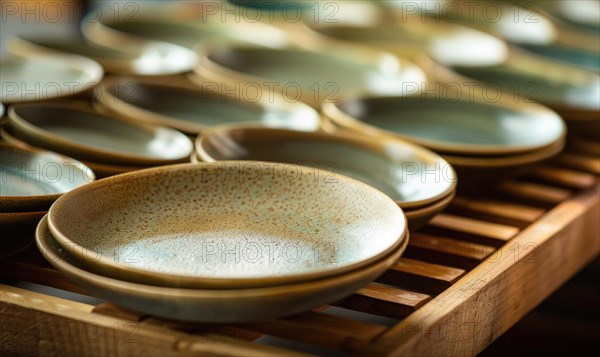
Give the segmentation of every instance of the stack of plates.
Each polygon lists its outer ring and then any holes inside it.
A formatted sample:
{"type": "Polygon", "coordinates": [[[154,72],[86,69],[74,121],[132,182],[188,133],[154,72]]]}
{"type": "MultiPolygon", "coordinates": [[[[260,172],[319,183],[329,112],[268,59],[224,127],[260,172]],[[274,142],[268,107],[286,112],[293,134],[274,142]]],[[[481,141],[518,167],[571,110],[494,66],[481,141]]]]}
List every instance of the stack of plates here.
{"type": "Polygon", "coordinates": [[[336,183],[340,175],[345,175],[369,184],[383,192],[396,201],[404,211],[411,231],[418,229],[448,205],[454,196],[456,185],[456,178],[453,168],[442,158],[430,151],[404,141],[392,138],[381,140],[355,135],[300,132],[291,130],[243,126],[218,126],[206,131],[196,139],[196,154],[192,161],[214,162],[224,160],[255,160],[286,163],[292,171],[295,165],[304,165],[331,171],[325,179],[332,184],[336,183]]]}
{"type": "Polygon", "coordinates": [[[198,86],[192,84],[188,86],[170,84],[163,80],[143,78],[114,78],[98,87],[94,94],[98,109],[131,121],[145,124],[171,127],[190,135],[197,135],[202,131],[212,126],[225,123],[255,123],[271,127],[284,127],[297,130],[312,131],[318,130],[321,122],[319,113],[309,106],[300,102],[286,101],[282,95],[274,93],[270,96],[265,95],[253,98],[248,97],[241,91],[235,93],[224,91],[223,84],[213,83],[202,83],[198,86]]]}
{"type": "Polygon", "coordinates": [[[0,259],[24,249],[33,242],[31,238],[35,226],[48,210],[52,203],[63,193],[92,181],[95,179],[94,173],[86,166],[74,159],[48,152],[18,148],[6,143],[0,143],[0,172],[1,176],[0,195],[0,253],[0,259]]]}
{"type": "Polygon", "coordinates": [[[25,104],[10,106],[8,113],[8,120],[2,126],[2,136],[8,141],[18,146],[43,148],[76,158],[92,168],[100,178],[148,167],[188,161],[194,145],[184,134],[169,128],[147,126],[125,122],[97,113],[87,103],[71,102],[25,104]]]}
{"type": "Polygon", "coordinates": [[[558,115],[545,107],[531,103],[494,103],[483,100],[448,99],[439,95],[421,94],[407,97],[365,97],[348,99],[335,104],[324,104],[324,114],[335,129],[365,133],[377,136],[397,137],[422,145],[439,153],[455,168],[460,178],[460,189],[470,189],[484,181],[494,181],[527,171],[534,165],[559,153],[564,146],[566,132],[564,123],[558,115]]]}
{"type": "Polygon", "coordinates": [[[333,184],[326,180],[332,173],[307,167],[255,161],[230,161],[217,163],[174,165],[128,173],[98,181],[67,193],[53,204],[47,216],[38,226],[36,243],[48,261],[89,292],[99,297],[134,310],[168,318],[222,322],[256,320],[297,313],[343,298],[374,279],[392,265],[404,251],[408,238],[405,217],[397,204],[383,193],[363,183],[340,175],[333,184]]]}

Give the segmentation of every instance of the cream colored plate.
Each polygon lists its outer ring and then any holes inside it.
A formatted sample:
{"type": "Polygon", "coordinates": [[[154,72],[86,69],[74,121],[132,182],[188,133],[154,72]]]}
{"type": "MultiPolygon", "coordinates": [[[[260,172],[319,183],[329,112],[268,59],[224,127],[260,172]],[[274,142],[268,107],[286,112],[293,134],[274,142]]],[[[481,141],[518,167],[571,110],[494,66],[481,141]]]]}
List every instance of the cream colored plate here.
{"type": "Polygon", "coordinates": [[[372,264],[345,274],[313,281],[273,287],[246,289],[181,289],[139,284],[115,279],[87,271],[71,256],[72,251],[63,249],[54,239],[44,218],[38,227],[36,241],[39,250],[50,263],[91,294],[124,307],[148,314],[169,318],[193,321],[222,322],[249,321],[263,320],[303,312],[341,299],[351,294],[375,279],[390,267],[400,256],[405,249],[409,238],[403,239],[399,247],[372,264]]]}
{"type": "Polygon", "coordinates": [[[256,100],[244,96],[216,92],[219,88],[208,84],[199,86],[195,89],[165,84],[150,80],[119,78],[99,87],[95,93],[96,99],[103,107],[130,120],[148,124],[168,126],[189,134],[195,135],[212,126],[225,123],[255,123],[271,127],[285,127],[299,130],[314,131],[320,128],[320,114],[310,107],[300,102],[291,103],[279,95],[265,96],[256,100]]]}
{"type": "Polygon", "coordinates": [[[409,143],[394,139],[386,140],[365,136],[356,136],[344,134],[304,133],[290,130],[231,125],[215,127],[204,132],[196,141],[196,153],[202,161],[211,162],[225,160],[254,160],[289,163],[320,168],[351,177],[366,183],[380,190],[396,201],[403,209],[423,206],[439,200],[452,192],[456,185],[456,177],[453,169],[446,161],[432,152],[409,143]]]}
{"type": "Polygon", "coordinates": [[[0,212],[27,212],[47,210],[54,201],[62,194],[94,180],[95,176],[91,169],[80,162],[76,160],[50,152],[19,148],[6,143],[0,143],[0,177],[1,181],[0,190],[0,212]]]}
{"type": "Polygon", "coordinates": [[[453,99],[418,94],[413,96],[401,97],[366,97],[350,99],[336,103],[326,103],[322,111],[333,123],[343,128],[359,131],[397,136],[443,153],[475,155],[504,155],[528,152],[549,146],[561,140],[566,134],[565,124],[557,114],[539,105],[521,103],[509,106],[492,103],[481,100],[453,99]]]}
{"type": "Polygon", "coordinates": [[[12,103],[42,100],[68,96],[90,89],[102,79],[103,69],[97,62],[84,57],[72,55],[47,55],[42,57],[30,58],[8,57],[0,59],[0,102],[7,103],[12,103]]]}
{"type": "Polygon", "coordinates": [[[193,144],[186,136],[179,132],[169,128],[144,126],[120,121],[108,116],[97,113],[82,103],[66,102],[58,104],[30,104],[11,107],[9,111],[9,120],[13,131],[20,137],[32,145],[58,151],[85,160],[110,164],[117,164],[138,166],[167,164],[186,161],[193,149],[193,144]]]}
{"type": "Polygon", "coordinates": [[[63,247],[78,247],[72,253],[82,265],[102,274],[138,282],[183,287],[211,287],[232,288],[275,285],[328,277],[368,265],[396,248],[406,233],[405,217],[395,202],[382,193],[358,181],[326,171],[295,165],[261,162],[228,162],[176,165],[139,171],[104,179],[66,196],[53,205],[49,213],[49,225],[53,234],[63,247]]]}

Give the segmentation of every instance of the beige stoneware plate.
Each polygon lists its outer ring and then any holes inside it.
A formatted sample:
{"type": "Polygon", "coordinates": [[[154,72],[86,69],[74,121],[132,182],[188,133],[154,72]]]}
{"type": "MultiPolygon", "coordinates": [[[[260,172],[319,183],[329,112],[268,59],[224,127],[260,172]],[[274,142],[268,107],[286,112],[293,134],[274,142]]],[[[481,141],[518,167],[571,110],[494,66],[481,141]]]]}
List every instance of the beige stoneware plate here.
{"type": "Polygon", "coordinates": [[[0,186],[0,212],[7,213],[42,211],[47,210],[54,201],[64,193],[93,181],[95,176],[92,170],[77,160],[49,152],[16,147],[7,143],[0,143],[0,171],[2,182],[0,186]]]}
{"type": "Polygon", "coordinates": [[[125,122],[96,112],[84,103],[66,102],[57,103],[22,104],[10,107],[8,115],[12,130],[21,138],[32,145],[60,152],[86,160],[96,162],[134,166],[161,165],[186,161],[193,150],[193,144],[184,134],[169,128],[147,126],[125,122]]]}
{"type": "Polygon", "coordinates": [[[455,190],[457,178],[451,166],[443,159],[433,152],[409,143],[395,139],[383,140],[371,137],[346,134],[307,133],[290,130],[231,125],[215,127],[206,131],[196,139],[196,154],[203,162],[210,162],[226,160],[254,160],[287,163],[315,167],[351,177],[377,188],[393,199],[404,209],[425,206],[441,199],[455,190]]]}
{"type": "Polygon", "coordinates": [[[104,72],[102,68],[97,62],[85,57],[73,55],[45,55],[32,58],[22,58],[14,56],[1,58],[0,63],[0,102],[7,103],[13,103],[43,100],[70,96],[90,89],[101,80],[104,72]]]}
{"type": "Polygon", "coordinates": [[[140,283],[181,287],[237,288],[278,285],[338,275],[370,264],[397,248],[406,233],[406,221],[401,209],[389,197],[364,183],[327,171],[301,166],[277,163],[246,161],[176,165],[149,169],[107,178],[64,196],[51,207],[48,216],[49,227],[58,242],[65,248],[73,248],[73,256],[84,267],[100,274],[140,283]]]}
{"type": "Polygon", "coordinates": [[[280,286],[243,289],[186,289],[147,285],[120,280],[91,272],[82,267],[78,261],[71,256],[72,250],[66,250],[57,243],[51,233],[44,218],[38,227],[36,241],[39,250],[50,263],[91,294],[124,307],[148,314],[169,318],[193,321],[220,322],[255,321],[299,313],[333,302],[353,293],[385,272],[400,256],[405,249],[408,242],[406,235],[398,247],[370,265],[339,275],[309,282],[303,282],[280,286]]]}
{"type": "MultiPolygon", "coordinates": [[[[149,167],[146,166],[137,166],[115,165],[87,161],[85,160],[80,160],[80,162],[89,167],[94,173],[97,179],[103,178],[119,174],[144,169],[149,167]]],[[[7,142],[14,146],[26,149],[40,150],[44,150],[44,149],[31,145],[16,136],[7,120],[2,120],[0,123],[0,138],[4,139],[7,142]]]]}
{"type": "Polygon", "coordinates": [[[316,108],[320,108],[322,103],[334,101],[343,96],[359,93],[366,93],[386,95],[402,95],[409,91],[407,83],[425,83],[427,79],[423,71],[416,65],[386,52],[342,46],[328,51],[311,51],[293,48],[277,49],[247,46],[236,44],[220,44],[207,47],[203,49],[199,65],[195,70],[198,75],[207,80],[232,86],[236,85],[253,97],[257,92],[266,95],[271,91],[283,93],[288,100],[304,102],[316,108]]]}
{"type": "Polygon", "coordinates": [[[225,123],[246,123],[251,122],[272,127],[286,127],[298,130],[314,131],[320,128],[320,114],[308,105],[299,102],[293,103],[285,100],[281,95],[264,96],[253,98],[246,97],[242,91],[236,94],[221,91],[222,87],[215,83],[203,82],[196,88],[170,85],[156,80],[146,79],[115,78],[99,87],[95,94],[96,101],[103,107],[129,120],[154,125],[168,126],[189,134],[195,135],[212,126],[225,123]]]}
{"type": "Polygon", "coordinates": [[[361,132],[398,137],[424,146],[440,153],[460,155],[507,155],[524,153],[548,147],[564,139],[566,128],[561,118],[554,112],[540,105],[531,103],[497,104],[477,99],[469,100],[461,98],[457,100],[436,96],[418,94],[404,97],[365,97],[351,98],[335,103],[326,103],[323,107],[323,112],[332,123],[341,128],[361,132]]]}

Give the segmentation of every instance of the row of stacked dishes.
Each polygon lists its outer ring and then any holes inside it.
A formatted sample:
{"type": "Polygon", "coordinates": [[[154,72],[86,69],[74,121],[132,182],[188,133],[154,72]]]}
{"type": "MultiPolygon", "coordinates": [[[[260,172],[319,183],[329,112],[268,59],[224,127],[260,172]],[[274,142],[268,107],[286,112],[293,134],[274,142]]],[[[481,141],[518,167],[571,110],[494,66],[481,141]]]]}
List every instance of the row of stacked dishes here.
{"type": "Polygon", "coordinates": [[[377,277],[399,258],[406,246],[409,235],[450,204],[457,189],[469,190],[524,171],[563,150],[567,130],[560,116],[549,108],[503,92],[503,86],[483,87],[486,78],[510,78],[517,83],[535,83],[544,95],[532,97],[560,111],[570,127],[596,141],[599,105],[592,96],[600,82],[597,72],[534,56],[494,37],[502,33],[464,28],[457,24],[417,26],[395,25],[398,14],[364,3],[358,5],[362,22],[351,16],[340,24],[225,22],[152,16],[136,22],[95,21],[82,24],[84,38],[57,40],[20,38],[9,45],[16,57],[0,62],[1,100],[9,104],[1,125],[3,139],[2,172],[10,178],[0,193],[0,217],[24,213],[34,217],[28,228],[50,209],[37,227],[37,246],[52,264],[94,295],[136,310],[172,318],[209,321],[256,320],[295,313],[340,299],[377,277]],[[54,156],[47,160],[75,162],[104,180],[64,184],[48,199],[39,193],[45,182],[27,180],[31,169],[15,163],[42,162],[38,157],[28,161],[12,152],[54,156]],[[463,76],[477,77],[483,90],[462,94],[476,82],[463,76]],[[27,208],[13,203],[39,200],[45,205],[27,208]],[[447,44],[466,44],[463,57],[447,44]],[[475,37],[489,51],[482,51],[468,42],[475,37]],[[104,76],[103,72],[126,76],[104,76]]]}

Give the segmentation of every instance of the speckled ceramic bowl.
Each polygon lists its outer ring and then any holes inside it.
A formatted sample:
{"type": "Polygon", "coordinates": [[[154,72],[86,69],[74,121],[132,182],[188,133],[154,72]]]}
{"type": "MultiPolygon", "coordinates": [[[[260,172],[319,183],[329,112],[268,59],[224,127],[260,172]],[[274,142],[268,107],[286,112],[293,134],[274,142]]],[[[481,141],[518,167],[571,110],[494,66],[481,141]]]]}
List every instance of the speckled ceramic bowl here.
{"type": "Polygon", "coordinates": [[[92,170],[77,160],[49,152],[16,147],[7,143],[0,143],[0,170],[2,183],[0,187],[0,212],[6,213],[44,211],[48,209],[53,202],[64,193],[93,181],[95,176],[92,170]]]}
{"type": "Polygon", "coordinates": [[[400,207],[404,209],[425,206],[446,197],[455,190],[457,180],[453,169],[447,162],[433,152],[403,141],[394,139],[384,140],[347,134],[305,133],[291,130],[263,128],[248,126],[220,126],[208,130],[196,139],[196,152],[199,159],[205,162],[228,160],[253,160],[288,163],[315,167],[351,177],[364,182],[380,190],[396,201],[400,207]]]}
{"type": "Polygon", "coordinates": [[[422,145],[439,153],[459,155],[507,155],[524,153],[545,148],[563,140],[566,134],[566,127],[558,115],[545,107],[531,103],[497,104],[477,99],[449,99],[441,96],[417,95],[402,97],[362,97],[349,99],[335,103],[326,103],[322,111],[333,124],[344,129],[376,135],[394,136],[422,145]]]}
{"type": "Polygon", "coordinates": [[[84,103],[71,101],[63,103],[24,104],[10,107],[8,115],[12,130],[27,143],[50,150],[56,151],[85,160],[110,164],[141,166],[162,165],[186,161],[193,150],[193,144],[184,134],[172,129],[161,127],[153,127],[124,122],[96,112],[84,103]]]}
{"type": "Polygon", "coordinates": [[[37,229],[36,242],[40,251],[51,264],[87,291],[98,297],[130,309],[156,316],[192,321],[221,322],[254,321],[295,314],[337,301],[354,292],[375,279],[390,267],[400,256],[405,249],[408,241],[407,235],[398,247],[375,262],[347,273],[313,281],[290,284],[282,286],[241,289],[186,289],[147,285],[120,280],[88,271],[70,254],[72,250],[66,250],[57,243],[43,218],[37,229]]]}
{"type": "Polygon", "coordinates": [[[285,127],[297,130],[314,131],[320,128],[320,113],[300,102],[293,103],[285,100],[281,95],[264,96],[255,99],[246,97],[241,92],[237,95],[225,92],[220,92],[221,88],[215,83],[202,83],[196,88],[192,85],[188,87],[171,85],[151,79],[142,79],[116,78],[102,85],[95,92],[96,101],[103,107],[114,113],[132,121],[154,125],[168,126],[188,134],[195,135],[212,126],[225,123],[246,123],[250,122],[271,127],[285,127]]]}
{"type": "Polygon", "coordinates": [[[125,280],[164,286],[188,287],[235,288],[277,285],[333,276],[368,265],[397,248],[406,233],[406,221],[401,209],[386,195],[363,183],[331,172],[297,165],[248,161],[228,161],[226,162],[177,165],[144,170],[112,177],[74,191],[60,199],[51,207],[48,217],[50,229],[60,244],[69,250],[82,266],[101,274],[125,280]]]}

